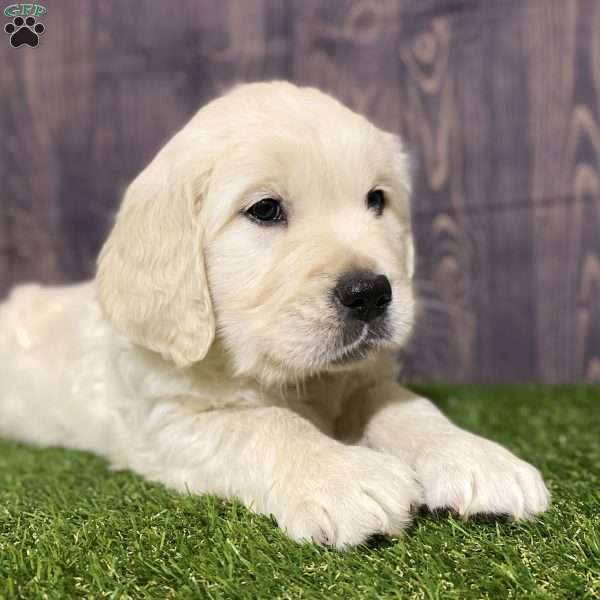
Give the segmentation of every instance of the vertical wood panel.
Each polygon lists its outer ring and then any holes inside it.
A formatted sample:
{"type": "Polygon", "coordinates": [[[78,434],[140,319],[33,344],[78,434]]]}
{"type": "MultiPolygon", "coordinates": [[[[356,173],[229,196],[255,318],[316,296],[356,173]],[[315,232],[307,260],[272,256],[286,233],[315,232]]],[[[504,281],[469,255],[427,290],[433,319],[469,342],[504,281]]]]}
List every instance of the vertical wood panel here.
{"type": "Polygon", "coordinates": [[[600,247],[598,220],[599,201],[597,191],[598,165],[598,96],[592,85],[594,64],[599,62],[598,48],[593,45],[594,29],[589,24],[597,21],[597,3],[581,2],[555,3],[553,11],[545,11],[541,5],[531,5],[528,15],[530,112],[530,137],[532,148],[531,193],[534,210],[533,232],[534,242],[534,262],[532,273],[535,283],[536,306],[537,372],[539,377],[548,381],[557,381],[589,375],[588,366],[598,359],[585,333],[576,329],[584,321],[593,328],[589,313],[599,314],[587,303],[594,292],[589,282],[600,247]],[[585,306],[578,306],[578,295],[581,299],[583,266],[585,266],[585,306]],[[550,44],[548,40],[560,40],[560,44],[550,44]]]}
{"type": "Polygon", "coordinates": [[[318,0],[295,0],[291,5],[291,64],[290,77],[299,83],[316,86],[335,95],[349,106],[373,119],[381,127],[398,131],[401,119],[401,106],[397,66],[398,56],[397,35],[400,16],[400,3],[389,0],[373,0],[322,2],[318,0]]]}
{"type": "Polygon", "coordinates": [[[463,139],[465,133],[462,127],[457,94],[456,67],[463,36],[462,23],[467,10],[479,15],[480,10],[471,3],[437,8],[436,3],[413,2],[406,12],[400,36],[402,81],[408,116],[405,120],[406,136],[417,152],[419,168],[414,200],[414,211],[418,261],[417,279],[421,284],[423,315],[415,336],[412,365],[424,374],[435,372],[445,379],[470,379],[475,358],[476,328],[475,310],[471,275],[475,258],[473,237],[478,231],[469,224],[475,218],[464,209],[463,139]]]}
{"type": "Polygon", "coordinates": [[[481,3],[478,17],[463,19],[461,25],[461,38],[456,56],[457,103],[460,108],[460,128],[463,133],[462,145],[465,204],[467,213],[479,215],[479,219],[470,221],[473,244],[473,271],[469,278],[476,308],[476,336],[471,376],[489,380],[526,379],[534,368],[531,328],[533,314],[532,291],[530,281],[532,264],[531,215],[527,201],[529,162],[526,137],[528,116],[524,109],[527,105],[526,73],[522,65],[524,38],[524,4],[481,3]],[[495,264],[503,264],[501,269],[493,268],[495,264]]]}

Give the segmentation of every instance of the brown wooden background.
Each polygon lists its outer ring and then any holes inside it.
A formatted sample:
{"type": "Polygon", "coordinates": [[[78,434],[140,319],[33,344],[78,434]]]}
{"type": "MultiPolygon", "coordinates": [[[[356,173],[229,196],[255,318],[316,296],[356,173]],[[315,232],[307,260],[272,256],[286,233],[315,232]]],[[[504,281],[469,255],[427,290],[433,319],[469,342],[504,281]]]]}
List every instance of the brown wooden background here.
{"type": "Polygon", "coordinates": [[[0,295],[14,282],[32,279],[54,282],[77,280],[92,275],[94,260],[125,185],[200,105],[240,81],[281,78],[323,87],[385,128],[405,134],[421,165],[413,203],[424,317],[406,357],[407,372],[414,377],[469,381],[523,380],[562,381],[600,378],[600,0],[235,0],[112,0],[47,0],[46,31],[38,48],[10,48],[5,32],[0,32],[0,182],[0,295]]]}

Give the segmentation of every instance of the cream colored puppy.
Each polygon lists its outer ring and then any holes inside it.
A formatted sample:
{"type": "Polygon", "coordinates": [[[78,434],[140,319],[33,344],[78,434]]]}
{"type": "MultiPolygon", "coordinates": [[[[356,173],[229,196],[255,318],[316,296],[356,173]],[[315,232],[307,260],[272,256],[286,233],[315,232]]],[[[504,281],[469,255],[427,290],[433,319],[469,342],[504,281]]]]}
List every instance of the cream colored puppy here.
{"type": "Polygon", "coordinates": [[[408,524],[413,506],[452,507],[462,515],[487,512],[526,519],[546,509],[550,498],[538,471],[502,447],[454,426],[428,401],[397,385],[393,354],[408,338],[413,322],[413,251],[409,215],[409,177],[407,159],[400,142],[318,90],[278,82],[244,85],[201,109],[129,187],[113,230],[100,255],[96,281],[65,287],[21,286],[0,307],[0,434],[35,443],[94,451],[118,466],[180,490],[238,498],[255,511],[272,515],[294,540],[310,539],[340,548],[359,543],[374,533],[397,534],[408,524]]]}

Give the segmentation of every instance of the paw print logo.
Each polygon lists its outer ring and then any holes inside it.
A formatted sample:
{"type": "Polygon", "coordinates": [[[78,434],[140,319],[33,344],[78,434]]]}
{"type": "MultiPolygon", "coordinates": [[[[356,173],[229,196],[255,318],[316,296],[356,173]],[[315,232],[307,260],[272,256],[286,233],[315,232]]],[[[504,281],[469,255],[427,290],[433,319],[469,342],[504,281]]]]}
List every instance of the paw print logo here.
{"type": "Polygon", "coordinates": [[[22,45],[27,45],[31,47],[36,47],[39,42],[39,36],[43,34],[45,30],[45,26],[36,20],[33,16],[29,16],[25,19],[19,16],[13,19],[12,23],[7,23],[4,28],[4,31],[11,36],[10,41],[11,45],[16,48],[22,45]]]}

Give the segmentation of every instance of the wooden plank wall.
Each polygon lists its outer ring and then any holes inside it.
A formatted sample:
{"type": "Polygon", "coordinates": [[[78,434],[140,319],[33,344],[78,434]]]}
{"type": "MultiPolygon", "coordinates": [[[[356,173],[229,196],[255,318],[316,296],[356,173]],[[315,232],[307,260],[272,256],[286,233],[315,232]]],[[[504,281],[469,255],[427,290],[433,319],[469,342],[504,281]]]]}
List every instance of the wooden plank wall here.
{"type": "Polygon", "coordinates": [[[538,380],[547,382],[600,379],[600,8],[598,0],[169,0],[47,0],[46,31],[38,48],[10,48],[7,35],[0,42],[0,180],[0,294],[17,281],[36,279],[51,282],[73,281],[92,275],[94,260],[125,185],[200,105],[240,81],[280,78],[323,87],[385,128],[404,134],[419,164],[413,210],[418,250],[418,285],[422,298],[422,319],[404,359],[409,376],[461,381],[538,380]]]}

